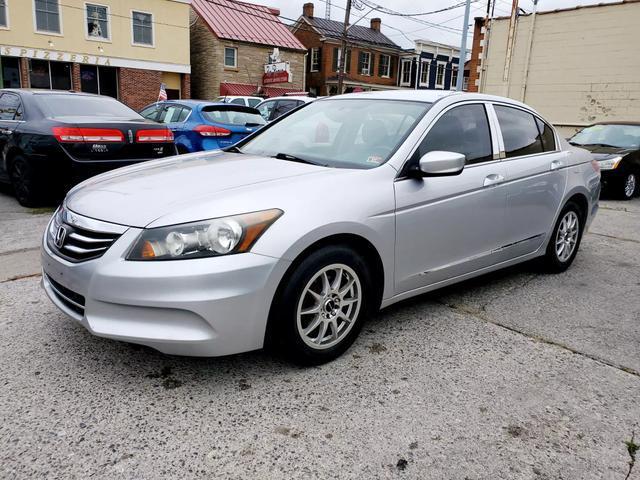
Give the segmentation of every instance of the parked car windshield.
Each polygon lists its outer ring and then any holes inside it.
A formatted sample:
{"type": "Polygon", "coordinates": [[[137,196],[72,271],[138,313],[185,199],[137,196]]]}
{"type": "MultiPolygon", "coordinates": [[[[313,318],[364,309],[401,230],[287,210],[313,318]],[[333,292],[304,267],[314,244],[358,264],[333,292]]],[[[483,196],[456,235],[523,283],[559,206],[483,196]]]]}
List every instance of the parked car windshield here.
{"type": "Polygon", "coordinates": [[[333,99],[313,102],[279,121],[263,131],[241,146],[239,150],[244,153],[275,157],[344,168],[374,168],[386,162],[432,105],[422,102],[370,99],[333,99]]]}
{"type": "Polygon", "coordinates": [[[212,106],[204,107],[202,111],[202,116],[207,120],[212,122],[233,125],[250,126],[263,125],[267,122],[262,117],[257,110],[249,107],[244,107],[232,105],[226,105],[222,106],[212,106]]]}
{"type": "Polygon", "coordinates": [[[570,143],[577,145],[601,145],[622,148],[640,148],[640,125],[606,124],[599,124],[583,129],[570,139],[570,143]]]}
{"type": "Polygon", "coordinates": [[[43,108],[45,116],[50,118],[57,117],[68,117],[91,116],[137,119],[143,119],[138,113],[116,100],[110,97],[91,96],[81,95],[62,95],[48,94],[38,96],[39,104],[43,108]]]}

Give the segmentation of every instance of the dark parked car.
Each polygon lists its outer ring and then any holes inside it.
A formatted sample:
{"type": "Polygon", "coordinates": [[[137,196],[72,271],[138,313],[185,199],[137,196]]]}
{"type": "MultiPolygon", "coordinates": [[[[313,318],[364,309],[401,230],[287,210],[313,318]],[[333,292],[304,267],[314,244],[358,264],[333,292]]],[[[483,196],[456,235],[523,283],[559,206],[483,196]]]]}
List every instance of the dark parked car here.
{"type": "Polygon", "coordinates": [[[604,190],[624,200],[628,200],[640,193],[640,122],[603,122],[586,127],[574,135],[569,141],[573,145],[579,146],[592,152],[594,159],[599,163],[601,171],[601,180],[604,190]]]}
{"type": "Polygon", "coordinates": [[[76,182],[107,170],[142,161],[176,155],[172,132],[164,126],[145,119],[125,105],[110,97],[62,91],[17,89],[2,89],[0,93],[0,181],[11,183],[18,201],[25,206],[36,206],[50,201],[76,182]]]}
{"type": "Polygon", "coordinates": [[[165,124],[174,133],[176,146],[179,153],[186,153],[230,147],[263,126],[266,122],[255,108],[229,103],[194,100],[180,100],[158,102],[146,107],[140,112],[142,116],[148,119],[165,124]]]}

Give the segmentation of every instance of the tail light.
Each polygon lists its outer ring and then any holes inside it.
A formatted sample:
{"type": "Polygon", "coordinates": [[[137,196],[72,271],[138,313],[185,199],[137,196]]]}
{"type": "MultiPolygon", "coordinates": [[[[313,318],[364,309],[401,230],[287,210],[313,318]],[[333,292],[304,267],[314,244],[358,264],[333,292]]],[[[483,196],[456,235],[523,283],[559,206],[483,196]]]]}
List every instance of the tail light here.
{"type": "Polygon", "coordinates": [[[223,137],[231,135],[232,132],[224,128],[216,126],[210,125],[199,125],[194,128],[194,131],[205,137],[223,137]]]}
{"type": "Polygon", "coordinates": [[[174,136],[171,130],[167,129],[157,129],[155,130],[141,130],[137,131],[136,136],[136,142],[141,143],[166,143],[174,141],[174,136]]]}
{"type": "Polygon", "coordinates": [[[62,143],[118,143],[124,141],[124,135],[120,130],[114,129],[86,128],[70,127],[53,127],[52,132],[55,138],[62,143]]]}

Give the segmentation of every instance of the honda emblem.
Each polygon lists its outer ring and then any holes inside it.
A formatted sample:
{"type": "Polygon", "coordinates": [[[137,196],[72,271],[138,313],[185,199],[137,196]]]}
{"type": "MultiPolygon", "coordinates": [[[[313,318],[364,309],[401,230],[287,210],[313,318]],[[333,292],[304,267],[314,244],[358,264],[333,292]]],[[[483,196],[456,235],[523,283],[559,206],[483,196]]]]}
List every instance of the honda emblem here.
{"type": "Polygon", "coordinates": [[[63,247],[67,232],[66,228],[63,226],[59,226],[55,236],[54,243],[56,247],[61,248],[63,247]]]}

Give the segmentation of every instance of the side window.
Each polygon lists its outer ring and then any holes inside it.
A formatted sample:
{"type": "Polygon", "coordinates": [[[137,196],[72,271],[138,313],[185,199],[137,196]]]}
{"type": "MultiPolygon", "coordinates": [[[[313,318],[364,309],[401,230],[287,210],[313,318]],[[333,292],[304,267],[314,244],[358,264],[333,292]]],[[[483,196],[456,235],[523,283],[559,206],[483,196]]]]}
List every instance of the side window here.
{"type": "Polygon", "coordinates": [[[157,121],[159,112],[161,107],[157,105],[153,105],[143,109],[140,113],[140,115],[145,118],[150,120],[157,121]]]}
{"type": "Polygon", "coordinates": [[[419,146],[416,161],[430,151],[448,151],[465,154],[467,165],[489,161],[493,159],[492,144],[489,123],[484,105],[478,104],[471,104],[453,108],[440,117],[419,146]]]}
{"type": "Polygon", "coordinates": [[[191,111],[191,109],[187,107],[183,107],[181,111],[177,120],[177,122],[184,122],[187,118],[189,115],[191,111]]]}
{"type": "Polygon", "coordinates": [[[536,117],[536,122],[541,135],[542,143],[543,148],[545,152],[554,151],[556,150],[555,137],[552,128],[547,124],[543,121],[536,117]]]}
{"type": "Polygon", "coordinates": [[[299,102],[295,100],[281,100],[277,102],[275,110],[274,118],[277,118],[281,116],[295,108],[299,105],[299,102]]]}
{"type": "Polygon", "coordinates": [[[181,117],[183,108],[181,105],[167,105],[160,114],[158,121],[165,124],[172,123],[180,122],[179,118],[181,117]]]}
{"type": "Polygon", "coordinates": [[[534,154],[543,152],[542,139],[534,116],[522,110],[510,107],[494,105],[502,133],[507,158],[534,154]]]}
{"type": "Polygon", "coordinates": [[[271,115],[275,105],[275,101],[268,101],[270,102],[265,102],[261,104],[258,108],[258,110],[260,114],[265,120],[269,120],[271,117],[271,115]]]}
{"type": "Polygon", "coordinates": [[[0,120],[20,120],[22,117],[22,112],[20,98],[16,95],[8,93],[4,93],[0,98],[0,120]]]}
{"type": "Polygon", "coordinates": [[[228,103],[234,104],[245,105],[245,101],[244,98],[234,98],[228,103]]]}
{"type": "Polygon", "coordinates": [[[249,106],[251,107],[255,107],[263,100],[257,99],[248,99],[249,106]]]}

